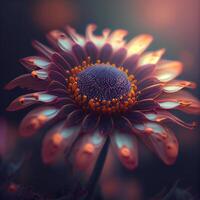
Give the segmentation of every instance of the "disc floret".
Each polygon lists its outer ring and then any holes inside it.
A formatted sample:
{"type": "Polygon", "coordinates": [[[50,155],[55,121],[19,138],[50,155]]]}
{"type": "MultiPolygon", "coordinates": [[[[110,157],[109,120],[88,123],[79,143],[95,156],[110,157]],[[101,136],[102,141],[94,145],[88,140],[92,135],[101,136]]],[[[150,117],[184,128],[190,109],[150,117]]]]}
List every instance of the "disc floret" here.
{"type": "Polygon", "coordinates": [[[128,74],[128,70],[123,68],[122,66],[116,67],[116,64],[104,63],[97,59],[96,63],[92,63],[85,61],[79,66],[75,67],[69,71],[70,75],[68,79],[68,92],[73,94],[74,100],[86,110],[89,109],[96,112],[110,113],[124,112],[134,105],[136,101],[136,90],[137,90],[135,77],[131,73],[131,75],[128,74]],[[106,80],[102,75],[106,75],[107,75],[106,80]]]}

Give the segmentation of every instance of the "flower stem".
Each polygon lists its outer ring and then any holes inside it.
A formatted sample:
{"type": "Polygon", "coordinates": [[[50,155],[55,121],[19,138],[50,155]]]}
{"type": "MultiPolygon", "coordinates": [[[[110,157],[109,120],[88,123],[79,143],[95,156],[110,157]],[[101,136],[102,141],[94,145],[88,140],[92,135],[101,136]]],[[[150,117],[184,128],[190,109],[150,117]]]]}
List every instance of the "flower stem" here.
{"type": "Polygon", "coordinates": [[[106,141],[99,155],[95,165],[91,176],[89,180],[86,188],[87,192],[86,196],[85,196],[84,200],[92,200],[93,196],[94,193],[98,182],[102,172],[106,158],[110,142],[110,138],[108,136],[106,140],[106,141]]]}

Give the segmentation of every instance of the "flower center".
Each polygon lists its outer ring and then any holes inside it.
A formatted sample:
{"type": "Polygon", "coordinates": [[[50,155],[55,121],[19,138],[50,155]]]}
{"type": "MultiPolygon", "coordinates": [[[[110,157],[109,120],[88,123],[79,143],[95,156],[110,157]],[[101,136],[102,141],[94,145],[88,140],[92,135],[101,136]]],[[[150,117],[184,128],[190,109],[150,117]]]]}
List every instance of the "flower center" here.
{"type": "Polygon", "coordinates": [[[127,75],[123,72],[114,67],[108,65],[102,64],[98,64],[93,67],[90,67],[86,69],[78,74],[78,88],[80,89],[80,93],[81,95],[85,95],[90,99],[98,98],[100,100],[111,100],[115,98],[119,99],[120,97],[129,93],[131,89],[131,84],[128,79],[127,75]]]}
{"type": "Polygon", "coordinates": [[[69,71],[70,75],[68,79],[68,91],[73,95],[76,102],[81,105],[84,110],[91,110],[96,112],[105,113],[109,113],[109,114],[117,112],[123,112],[129,109],[133,105],[135,104],[136,100],[136,95],[135,95],[137,87],[135,86],[136,81],[133,75],[128,75],[128,71],[122,67],[117,67],[108,63],[100,63],[100,61],[94,64],[84,61],[82,65],[75,67],[69,71]]]}

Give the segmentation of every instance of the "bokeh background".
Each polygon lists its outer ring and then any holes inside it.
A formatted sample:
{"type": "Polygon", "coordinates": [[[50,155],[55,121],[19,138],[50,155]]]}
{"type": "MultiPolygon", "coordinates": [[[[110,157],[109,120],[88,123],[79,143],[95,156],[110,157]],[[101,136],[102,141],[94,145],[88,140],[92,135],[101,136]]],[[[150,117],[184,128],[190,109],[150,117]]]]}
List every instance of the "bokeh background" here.
{"type": "MultiPolygon", "coordinates": [[[[25,73],[25,69],[17,62],[20,58],[35,54],[30,42],[34,39],[41,41],[45,41],[45,33],[52,29],[61,29],[67,24],[74,26],[80,33],[84,34],[85,27],[89,23],[97,23],[99,34],[103,28],[108,27],[111,29],[120,28],[127,29],[129,33],[128,39],[140,33],[149,33],[153,35],[155,39],[154,43],[149,49],[166,48],[167,52],[165,56],[170,59],[177,59],[182,61],[185,66],[184,71],[180,78],[190,80],[196,82],[198,86],[196,90],[191,92],[200,98],[200,22],[200,0],[194,0],[113,0],[27,0],[9,0],[5,1],[1,1],[1,35],[0,39],[1,53],[1,63],[0,80],[1,84],[0,105],[0,146],[0,156],[9,157],[9,151],[13,153],[13,149],[20,148],[24,149],[28,146],[20,147],[14,147],[13,141],[19,141],[16,136],[17,130],[17,126],[24,115],[28,111],[22,111],[15,113],[9,113],[4,110],[11,100],[23,92],[19,89],[9,92],[2,89],[5,84],[18,75],[25,73]]],[[[146,199],[154,195],[162,190],[166,186],[172,185],[175,181],[179,179],[183,188],[191,188],[191,192],[195,195],[198,194],[200,181],[200,130],[193,131],[192,133],[182,128],[173,127],[177,136],[180,141],[180,154],[175,165],[169,167],[165,165],[141,146],[140,157],[141,158],[139,168],[133,172],[126,171],[116,162],[111,174],[106,169],[104,172],[107,178],[102,178],[101,182],[102,188],[97,193],[97,199],[124,199],[126,195],[130,195],[125,199],[146,199]]],[[[35,160],[33,165],[23,167],[17,180],[19,184],[31,185],[40,193],[44,194],[51,193],[55,197],[61,193],[56,193],[57,189],[62,188],[64,189],[70,185],[70,176],[62,166],[60,168],[44,167],[35,160]]],[[[191,120],[199,120],[198,116],[194,117],[190,116],[187,118],[183,116],[183,118],[191,120]]],[[[110,169],[109,160],[106,168],[110,169]]]]}

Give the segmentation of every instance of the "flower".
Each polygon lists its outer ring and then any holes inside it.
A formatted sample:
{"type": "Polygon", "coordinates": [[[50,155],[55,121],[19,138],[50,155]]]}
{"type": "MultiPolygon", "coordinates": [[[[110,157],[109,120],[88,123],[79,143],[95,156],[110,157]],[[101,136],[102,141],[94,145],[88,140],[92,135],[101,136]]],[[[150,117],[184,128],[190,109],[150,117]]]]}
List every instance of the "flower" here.
{"type": "Polygon", "coordinates": [[[137,139],[141,140],[167,164],[173,164],[178,154],[178,142],[172,131],[166,127],[166,120],[192,130],[196,123],[186,123],[169,112],[174,109],[193,114],[200,114],[200,102],[194,97],[182,89],[187,88],[195,88],[195,83],[174,79],[182,72],[182,62],[160,59],[166,50],[162,49],[156,51],[144,52],[153,40],[152,36],[147,34],[140,35],[127,42],[123,39],[127,34],[127,30],[119,29],[112,32],[108,29],[103,30],[102,35],[93,35],[97,27],[93,24],[89,24],[86,30],[86,36],[79,35],[74,29],[68,26],[66,28],[67,34],[56,29],[46,35],[53,48],[48,47],[37,41],[33,41],[33,46],[40,55],[23,58],[21,62],[30,73],[22,75],[11,81],[5,88],[12,89],[18,86],[35,91],[19,97],[8,106],[8,111],[16,111],[32,105],[41,105],[27,114],[20,126],[20,132],[22,136],[31,136],[47,123],[55,126],[46,133],[43,143],[42,156],[44,163],[51,163],[59,158],[62,153],[70,149],[76,143],[77,165],[85,167],[91,162],[96,159],[107,137],[111,137],[111,143],[121,162],[129,169],[134,169],[138,164],[137,139]]]}

